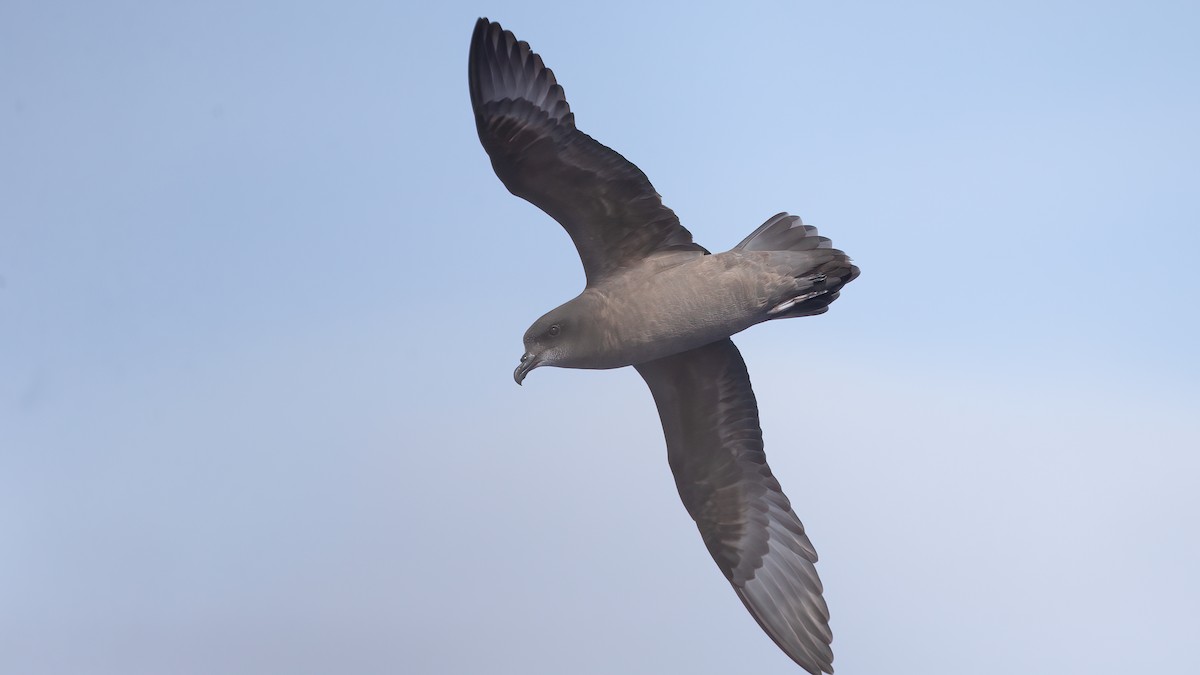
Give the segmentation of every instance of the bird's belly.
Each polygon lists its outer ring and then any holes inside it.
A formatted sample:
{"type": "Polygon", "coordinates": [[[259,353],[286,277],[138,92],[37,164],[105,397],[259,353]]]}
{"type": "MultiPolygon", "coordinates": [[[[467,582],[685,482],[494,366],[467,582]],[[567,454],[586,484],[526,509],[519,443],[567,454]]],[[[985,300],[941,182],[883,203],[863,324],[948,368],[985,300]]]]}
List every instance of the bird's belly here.
{"type": "Polygon", "coordinates": [[[773,290],[740,275],[722,274],[716,268],[713,274],[685,274],[667,272],[647,278],[643,283],[624,289],[625,293],[610,295],[614,313],[620,320],[614,322],[606,349],[621,362],[609,367],[637,364],[689,350],[733,335],[768,318],[766,313],[773,295],[773,290]]]}

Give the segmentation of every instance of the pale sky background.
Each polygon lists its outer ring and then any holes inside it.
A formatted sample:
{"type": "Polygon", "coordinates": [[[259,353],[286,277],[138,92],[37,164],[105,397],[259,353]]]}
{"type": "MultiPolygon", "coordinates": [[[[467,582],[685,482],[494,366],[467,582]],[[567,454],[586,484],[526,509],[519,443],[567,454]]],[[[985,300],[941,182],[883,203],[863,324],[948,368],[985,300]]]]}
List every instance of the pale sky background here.
{"type": "Polygon", "coordinates": [[[753,622],[717,570],[675,494],[653,401],[635,371],[538,370],[519,388],[510,379],[528,323],[581,289],[582,269],[567,237],[550,218],[504,191],[476,139],[465,80],[469,38],[476,16],[496,18],[534,45],[562,81],[581,128],[638,163],[701,244],[723,251],[778,210],[797,212],[855,258],[863,272],[826,316],[761,325],[738,337],[761,403],[768,457],[821,555],[839,674],[1194,673],[1200,654],[1200,322],[1200,6],[1193,2],[825,3],[406,3],[80,2],[0,1],[0,672],[33,675],[799,673],[753,622]]]}

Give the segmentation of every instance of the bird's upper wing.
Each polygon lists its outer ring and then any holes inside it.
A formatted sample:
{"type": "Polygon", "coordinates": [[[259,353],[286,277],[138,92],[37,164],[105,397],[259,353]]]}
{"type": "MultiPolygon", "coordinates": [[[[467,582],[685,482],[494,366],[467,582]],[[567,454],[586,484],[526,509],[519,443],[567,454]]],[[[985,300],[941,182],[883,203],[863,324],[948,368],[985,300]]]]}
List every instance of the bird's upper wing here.
{"type": "Polygon", "coordinates": [[[725,339],[705,346],[635,366],[649,386],[659,410],[668,449],[668,457],[684,506],[694,519],[713,558],[758,623],[784,652],[811,674],[832,673],[831,634],[823,588],[814,566],[818,556],[765,460],[757,407],[744,361],[731,340],[725,339]]]}
{"type": "Polygon", "coordinates": [[[509,191],[539,207],[566,228],[580,255],[589,284],[619,268],[659,251],[684,249],[704,252],[670,209],[665,206],[644,173],[623,157],[575,128],[573,114],[552,72],[528,46],[499,25],[480,18],[475,27],[469,55],[469,87],[479,135],[496,173],[509,191]]]}

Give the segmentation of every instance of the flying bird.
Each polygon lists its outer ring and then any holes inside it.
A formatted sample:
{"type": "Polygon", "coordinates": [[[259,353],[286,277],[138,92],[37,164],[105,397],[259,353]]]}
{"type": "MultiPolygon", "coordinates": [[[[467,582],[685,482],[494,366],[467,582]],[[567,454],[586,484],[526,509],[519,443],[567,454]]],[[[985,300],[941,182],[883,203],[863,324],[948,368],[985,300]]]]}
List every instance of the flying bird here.
{"type": "Polygon", "coordinates": [[[829,614],[816,568],[817,553],[766,462],[756,401],[742,356],[729,337],[762,321],[822,314],[859,271],[849,258],[797,217],[784,213],[773,216],[728,252],[713,254],[697,244],[636,165],[576,128],[574,115],[553,73],[529,46],[496,23],[478,19],[469,52],[469,88],[478,134],[498,177],[510,192],[534,204],[563,226],[577,247],[587,282],[580,295],[537,319],[524,335],[524,353],[513,375],[519,385],[534,368],[545,366],[597,369],[633,366],[648,384],[660,415],[670,464],[681,499],[717,565],[758,624],[786,654],[811,674],[833,673],[829,614]]]}

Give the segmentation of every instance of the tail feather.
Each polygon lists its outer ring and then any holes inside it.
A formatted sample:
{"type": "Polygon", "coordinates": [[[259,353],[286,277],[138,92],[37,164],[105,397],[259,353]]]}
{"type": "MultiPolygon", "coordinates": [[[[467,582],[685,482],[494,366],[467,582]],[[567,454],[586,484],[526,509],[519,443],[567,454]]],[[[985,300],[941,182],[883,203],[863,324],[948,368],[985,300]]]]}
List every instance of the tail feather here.
{"type": "Polygon", "coordinates": [[[817,235],[817,228],[804,224],[799,217],[783,212],[770,218],[734,248],[749,251],[758,251],[811,250],[819,248],[832,248],[831,239],[817,235]]]}
{"type": "Polygon", "coordinates": [[[830,304],[839,297],[841,288],[858,276],[860,270],[843,251],[833,248],[831,240],[818,234],[816,228],[802,223],[799,217],[783,212],[770,218],[733,249],[738,250],[767,252],[788,268],[795,281],[795,289],[788,299],[771,308],[768,312],[770,318],[788,318],[820,314],[827,311],[830,304]]]}

